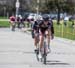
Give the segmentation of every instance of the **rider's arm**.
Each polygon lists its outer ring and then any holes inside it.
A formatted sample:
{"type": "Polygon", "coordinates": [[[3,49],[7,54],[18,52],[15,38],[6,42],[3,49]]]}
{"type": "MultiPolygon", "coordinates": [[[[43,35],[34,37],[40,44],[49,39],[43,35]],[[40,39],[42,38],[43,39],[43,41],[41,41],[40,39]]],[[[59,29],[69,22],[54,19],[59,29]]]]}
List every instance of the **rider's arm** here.
{"type": "Polygon", "coordinates": [[[51,24],[51,30],[52,34],[54,34],[54,30],[53,21],[51,21],[52,26],[51,24]]]}
{"type": "Polygon", "coordinates": [[[54,37],[54,31],[53,22],[50,22],[48,26],[49,32],[50,30],[51,39],[55,38],[54,37]]]}
{"type": "Polygon", "coordinates": [[[52,40],[54,37],[54,30],[53,21],[51,21],[51,34],[52,40]]]}

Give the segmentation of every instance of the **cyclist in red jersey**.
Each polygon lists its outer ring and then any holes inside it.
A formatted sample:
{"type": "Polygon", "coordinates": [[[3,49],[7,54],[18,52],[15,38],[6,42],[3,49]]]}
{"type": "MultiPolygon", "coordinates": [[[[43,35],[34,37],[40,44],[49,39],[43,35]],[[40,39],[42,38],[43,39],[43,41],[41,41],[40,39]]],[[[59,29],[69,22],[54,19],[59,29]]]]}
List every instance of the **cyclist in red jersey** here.
{"type": "Polygon", "coordinates": [[[16,25],[15,20],[16,19],[14,15],[13,14],[10,18],[10,19],[9,23],[10,21],[10,26],[13,32],[15,29],[15,23],[16,25]]]}

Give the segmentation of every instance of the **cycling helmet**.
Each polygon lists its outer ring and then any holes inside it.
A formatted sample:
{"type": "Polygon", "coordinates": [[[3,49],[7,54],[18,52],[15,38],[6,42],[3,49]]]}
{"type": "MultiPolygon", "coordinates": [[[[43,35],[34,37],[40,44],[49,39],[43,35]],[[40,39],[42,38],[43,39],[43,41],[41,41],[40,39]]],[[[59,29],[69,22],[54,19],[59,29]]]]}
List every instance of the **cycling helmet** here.
{"type": "Polygon", "coordinates": [[[43,15],[43,19],[44,21],[48,21],[49,20],[49,16],[47,15],[43,15]]]}

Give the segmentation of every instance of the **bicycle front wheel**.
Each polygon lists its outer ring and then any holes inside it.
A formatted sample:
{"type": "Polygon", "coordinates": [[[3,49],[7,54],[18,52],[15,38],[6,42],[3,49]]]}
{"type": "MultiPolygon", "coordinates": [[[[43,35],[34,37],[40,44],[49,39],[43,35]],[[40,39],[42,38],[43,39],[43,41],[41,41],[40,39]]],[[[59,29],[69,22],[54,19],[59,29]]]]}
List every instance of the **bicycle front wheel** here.
{"type": "Polygon", "coordinates": [[[43,59],[43,63],[46,64],[46,58],[47,54],[46,53],[46,44],[44,42],[44,50],[43,59]]]}

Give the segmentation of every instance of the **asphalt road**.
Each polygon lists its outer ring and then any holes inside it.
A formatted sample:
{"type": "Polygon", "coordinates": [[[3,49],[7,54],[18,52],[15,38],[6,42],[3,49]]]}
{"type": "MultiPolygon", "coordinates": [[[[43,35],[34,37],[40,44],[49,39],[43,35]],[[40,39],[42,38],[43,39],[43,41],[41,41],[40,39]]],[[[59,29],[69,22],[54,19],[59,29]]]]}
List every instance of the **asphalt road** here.
{"type": "Polygon", "coordinates": [[[67,40],[68,39],[63,39],[55,37],[54,40],[51,40],[51,52],[52,53],[48,54],[47,59],[47,65],[42,64],[42,63],[37,61],[36,58],[36,56],[34,52],[33,39],[31,37],[30,33],[28,32],[25,33],[17,29],[15,30],[17,31],[13,32],[8,28],[0,28],[0,68],[75,68],[75,41],[67,40]]]}

